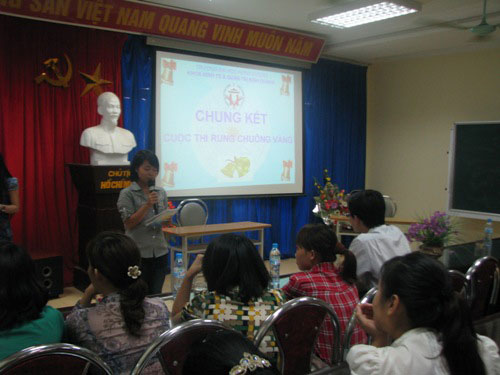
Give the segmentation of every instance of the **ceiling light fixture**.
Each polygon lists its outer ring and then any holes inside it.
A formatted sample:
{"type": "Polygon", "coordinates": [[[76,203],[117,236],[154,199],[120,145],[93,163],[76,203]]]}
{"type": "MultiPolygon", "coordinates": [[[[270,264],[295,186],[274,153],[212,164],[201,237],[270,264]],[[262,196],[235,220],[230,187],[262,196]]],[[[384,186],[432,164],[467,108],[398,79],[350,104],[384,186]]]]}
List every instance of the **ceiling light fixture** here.
{"type": "Polygon", "coordinates": [[[416,12],[421,10],[421,4],[416,1],[410,0],[359,0],[355,1],[345,2],[323,10],[309,14],[309,18],[312,22],[337,28],[347,28],[391,18],[416,12]]]}

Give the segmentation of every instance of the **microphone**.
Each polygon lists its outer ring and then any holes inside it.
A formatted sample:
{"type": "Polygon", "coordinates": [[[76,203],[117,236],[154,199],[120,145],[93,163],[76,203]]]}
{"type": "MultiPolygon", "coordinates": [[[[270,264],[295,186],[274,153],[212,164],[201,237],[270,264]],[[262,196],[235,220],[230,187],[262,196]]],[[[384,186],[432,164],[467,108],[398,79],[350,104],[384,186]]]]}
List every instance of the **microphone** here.
{"type": "MultiPolygon", "coordinates": [[[[155,181],[153,180],[148,180],[148,184],[147,182],[148,188],[150,188],[155,185],[155,181]]],[[[158,205],[156,202],[153,206],[153,208],[155,215],[158,214],[158,205]]]]}

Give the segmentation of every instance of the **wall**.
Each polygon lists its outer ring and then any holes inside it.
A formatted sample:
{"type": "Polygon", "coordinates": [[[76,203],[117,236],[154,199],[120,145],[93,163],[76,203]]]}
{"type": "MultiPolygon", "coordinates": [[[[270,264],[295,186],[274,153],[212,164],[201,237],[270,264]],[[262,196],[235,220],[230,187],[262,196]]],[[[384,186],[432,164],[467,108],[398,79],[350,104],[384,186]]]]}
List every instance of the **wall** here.
{"type": "MultiPolygon", "coordinates": [[[[367,80],[367,140],[366,187],[375,189],[391,196],[399,204],[397,217],[412,219],[430,214],[436,210],[445,210],[447,200],[448,150],[450,142],[450,129],[455,121],[481,121],[500,120],[500,49],[490,49],[471,53],[442,56],[437,56],[371,65],[368,69],[367,80]]],[[[458,223],[462,241],[473,241],[481,238],[485,221],[459,218],[458,223]]],[[[494,225],[495,237],[500,236],[500,222],[494,225]]]]}

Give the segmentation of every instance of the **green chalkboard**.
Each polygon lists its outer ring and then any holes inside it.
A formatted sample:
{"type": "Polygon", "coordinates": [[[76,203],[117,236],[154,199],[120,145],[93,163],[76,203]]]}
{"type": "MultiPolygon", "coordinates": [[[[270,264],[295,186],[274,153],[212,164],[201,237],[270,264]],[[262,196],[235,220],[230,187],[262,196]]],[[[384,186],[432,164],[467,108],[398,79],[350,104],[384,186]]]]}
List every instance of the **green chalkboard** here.
{"type": "Polygon", "coordinates": [[[454,130],[454,147],[452,147],[452,182],[450,187],[451,199],[451,209],[494,214],[500,214],[500,120],[499,122],[477,123],[456,123],[454,130]]]}

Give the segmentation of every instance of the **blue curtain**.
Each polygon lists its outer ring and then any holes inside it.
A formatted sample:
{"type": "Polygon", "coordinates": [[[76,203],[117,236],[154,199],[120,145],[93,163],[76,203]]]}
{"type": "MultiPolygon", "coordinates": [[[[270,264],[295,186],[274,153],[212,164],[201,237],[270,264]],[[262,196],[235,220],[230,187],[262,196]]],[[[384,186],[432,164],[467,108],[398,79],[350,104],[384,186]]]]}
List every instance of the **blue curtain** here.
{"type": "Polygon", "coordinates": [[[146,45],[144,37],[134,36],[130,36],[123,47],[121,64],[122,72],[122,88],[123,102],[122,106],[124,127],[133,133],[137,143],[137,147],[133,149],[129,156],[130,161],[138,150],[147,149],[153,149],[154,141],[154,120],[152,96],[153,82],[153,74],[154,50],[146,45]]]}
{"type": "MultiPolygon", "coordinates": [[[[320,180],[323,175],[323,169],[328,169],[334,182],[347,191],[364,188],[365,171],[366,117],[366,67],[322,59],[309,70],[304,72],[303,80],[304,122],[304,196],[233,199],[215,199],[206,201],[209,208],[209,223],[221,223],[235,221],[252,221],[269,223],[273,226],[265,231],[265,253],[267,258],[272,242],[277,242],[283,257],[293,257],[295,252],[295,236],[299,229],[307,223],[317,221],[311,211],[314,205],[313,197],[316,193],[313,183],[315,177],[320,180]]],[[[152,105],[151,89],[152,85],[154,49],[145,45],[143,38],[132,35],[125,45],[122,61],[124,100],[124,115],[125,127],[135,133],[139,148],[153,148],[154,116],[150,116],[152,105]]]]}

